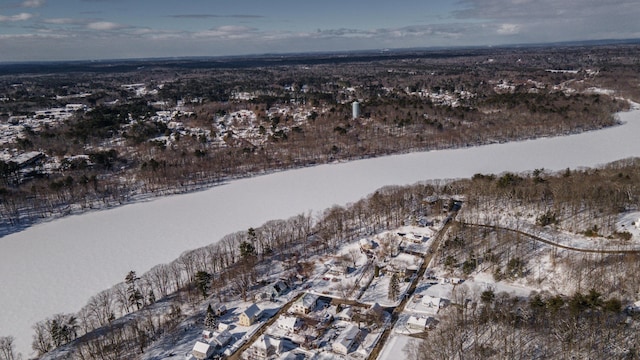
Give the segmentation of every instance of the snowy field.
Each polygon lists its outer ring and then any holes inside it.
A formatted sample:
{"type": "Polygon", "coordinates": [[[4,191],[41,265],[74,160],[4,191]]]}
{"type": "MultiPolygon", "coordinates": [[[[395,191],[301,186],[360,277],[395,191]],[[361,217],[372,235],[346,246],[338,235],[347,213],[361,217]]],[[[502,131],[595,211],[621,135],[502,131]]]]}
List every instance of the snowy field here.
{"type": "Polygon", "coordinates": [[[599,165],[616,160],[640,155],[640,142],[636,140],[640,129],[640,109],[618,115],[625,125],[583,134],[461,149],[415,153],[305,168],[234,181],[204,191],[149,200],[112,209],[92,212],[43,223],[0,239],[0,336],[14,335],[18,351],[29,355],[33,324],[56,313],[78,311],[90,296],[123,280],[128,271],[134,270],[141,274],[157,264],[169,262],[185,251],[215,242],[228,233],[257,226],[271,219],[286,218],[307,211],[317,212],[333,205],[353,202],[383,186],[393,184],[411,184],[425,180],[469,177],[476,173],[496,173],[544,168],[550,170],[599,165]]]}

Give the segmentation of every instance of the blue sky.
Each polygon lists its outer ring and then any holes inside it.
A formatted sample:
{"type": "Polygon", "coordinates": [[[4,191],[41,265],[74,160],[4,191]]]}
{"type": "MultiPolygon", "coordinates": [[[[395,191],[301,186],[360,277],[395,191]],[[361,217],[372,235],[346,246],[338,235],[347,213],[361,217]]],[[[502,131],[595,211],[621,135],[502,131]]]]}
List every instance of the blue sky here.
{"type": "Polygon", "coordinates": [[[326,0],[322,1],[290,0],[183,0],[175,1],[153,0],[0,0],[0,61],[23,61],[190,56],[207,56],[415,47],[483,45],[618,38],[640,38],[640,5],[637,0],[398,0],[326,0]]]}

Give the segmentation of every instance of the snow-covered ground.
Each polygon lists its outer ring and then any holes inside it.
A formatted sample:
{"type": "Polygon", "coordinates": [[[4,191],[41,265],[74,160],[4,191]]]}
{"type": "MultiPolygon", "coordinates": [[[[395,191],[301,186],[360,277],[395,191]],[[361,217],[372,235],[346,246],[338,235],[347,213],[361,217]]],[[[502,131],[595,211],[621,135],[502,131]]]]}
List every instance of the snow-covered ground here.
{"type": "Polygon", "coordinates": [[[391,336],[380,354],[377,359],[380,360],[394,360],[398,359],[405,358],[404,348],[412,341],[416,341],[417,339],[408,336],[400,335],[391,336]]]}
{"type": "Polygon", "coordinates": [[[320,211],[335,204],[354,202],[384,185],[395,184],[411,184],[423,180],[469,177],[476,173],[499,173],[505,171],[523,171],[538,168],[553,170],[597,165],[624,158],[640,155],[640,143],[636,140],[640,129],[640,109],[618,115],[625,125],[583,134],[461,149],[406,154],[305,168],[234,181],[204,191],[155,199],[107,210],[97,211],[40,224],[0,239],[0,336],[14,335],[18,351],[29,355],[33,324],[56,313],[77,311],[94,294],[123,280],[128,271],[144,272],[156,264],[171,261],[184,251],[217,241],[226,234],[261,224],[270,219],[285,218],[307,211],[320,211]]]}

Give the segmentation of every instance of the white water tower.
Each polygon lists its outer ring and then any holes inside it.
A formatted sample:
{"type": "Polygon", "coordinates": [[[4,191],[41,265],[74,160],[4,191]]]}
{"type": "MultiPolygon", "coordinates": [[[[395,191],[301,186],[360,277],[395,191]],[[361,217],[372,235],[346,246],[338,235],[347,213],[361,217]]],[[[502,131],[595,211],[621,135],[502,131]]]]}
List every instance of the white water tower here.
{"type": "Polygon", "coordinates": [[[360,117],[360,106],[359,102],[355,101],[352,104],[352,118],[354,119],[358,119],[356,118],[360,117]]]}

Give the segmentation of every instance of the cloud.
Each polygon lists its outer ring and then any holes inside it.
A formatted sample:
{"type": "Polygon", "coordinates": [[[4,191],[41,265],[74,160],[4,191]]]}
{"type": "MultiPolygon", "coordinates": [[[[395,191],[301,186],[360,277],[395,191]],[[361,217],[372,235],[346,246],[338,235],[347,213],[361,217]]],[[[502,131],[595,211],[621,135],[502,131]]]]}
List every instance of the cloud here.
{"type": "Polygon", "coordinates": [[[461,0],[462,9],[453,12],[458,19],[490,19],[494,20],[503,19],[521,19],[531,21],[546,20],[561,21],[565,19],[584,18],[592,17],[607,21],[611,19],[607,15],[616,14],[622,15],[630,10],[636,14],[640,12],[637,0],[610,0],[606,1],[596,0],[534,0],[461,0]]]}
{"type": "Polygon", "coordinates": [[[205,38],[234,39],[240,39],[254,37],[260,35],[257,31],[257,29],[245,26],[233,25],[224,25],[207,30],[194,33],[194,37],[205,38]]]}
{"type": "Polygon", "coordinates": [[[127,26],[120,24],[112,22],[104,21],[94,21],[96,22],[91,22],[87,24],[87,28],[92,29],[90,30],[106,31],[117,30],[122,29],[127,27],[127,26]]]}
{"type": "Polygon", "coordinates": [[[519,33],[521,28],[519,25],[515,24],[510,24],[506,23],[500,25],[497,30],[497,33],[501,35],[514,35],[519,33]]]}
{"type": "Polygon", "coordinates": [[[0,16],[0,22],[12,22],[25,21],[30,19],[33,18],[33,15],[29,13],[21,13],[19,14],[9,16],[1,15],[0,16]]]}
{"type": "Polygon", "coordinates": [[[62,18],[51,18],[47,19],[44,19],[43,22],[48,24],[63,25],[84,25],[89,23],[91,21],[84,19],[62,18]]]}
{"type": "Polygon", "coordinates": [[[24,0],[21,5],[22,7],[31,8],[36,8],[41,7],[45,4],[46,0],[24,0]]]}
{"type": "Polygon", "coordinates": [[[68,36],[61,34],[38,33],[30,33],[26,34],[0,34],[0,40],[11,40],[15,39],[19,40],[24,39],[60,39],[65,38],[68,36]]]}
{"type": "Polygon", "coordinates": [[[223,15],[213,14],[180,14],[176,15],[168,15],[172,18],[191,19],[199,19],[222,18],[240,18],[244,19],[251,18],[261,18],[265,17],[260,15],[242,14],[223,15]]]}

